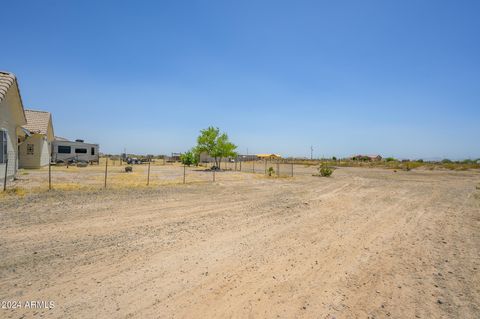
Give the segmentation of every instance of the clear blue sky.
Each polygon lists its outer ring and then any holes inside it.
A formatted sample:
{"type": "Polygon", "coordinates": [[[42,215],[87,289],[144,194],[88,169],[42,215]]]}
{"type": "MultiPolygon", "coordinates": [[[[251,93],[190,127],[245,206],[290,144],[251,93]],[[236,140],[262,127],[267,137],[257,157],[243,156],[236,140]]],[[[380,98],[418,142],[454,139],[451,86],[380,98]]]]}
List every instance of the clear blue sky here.
{"type": "Polygon", "coordinates": [[[346,156],[357,153],[374,153],[405,158],[480,158],[480,1],[398,0],[304,1],[43,1],[5,1],[1,6],[2,39],[0,53],[0,68],[17,74],[25,107],[52,111],[56,135],[99,142],[103,152],[118,153],[126,147],[129,152],[158,154],[183,151],[194,145],[200,129],[213,125],[225,130],[243,153],[277,152],[283,155],[310,156],[310,145],[314,146],[314,156],[346,156]]]}

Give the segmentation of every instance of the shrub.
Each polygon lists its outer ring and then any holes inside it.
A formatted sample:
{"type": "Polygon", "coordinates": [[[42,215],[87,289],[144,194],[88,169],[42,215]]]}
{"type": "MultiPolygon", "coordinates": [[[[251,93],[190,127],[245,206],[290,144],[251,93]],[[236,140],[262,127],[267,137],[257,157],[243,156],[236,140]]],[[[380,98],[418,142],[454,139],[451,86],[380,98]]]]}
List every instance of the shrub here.
{"type": "Polygon", "coordinates": [[[267,171],[268,175],[269,176],[273,176],[271,175],[275,174],[275,172],[273,168],[274,167],[269,167],[267,171]]]}
{"type": "Polygon", "coordinates": [[[125,168],[125,172],[129,173],[127,172],[133,172],[133,167],[131,166],[126,166],[125,168]]]}
{"type": "Polygon", "coordinates": [[[396,159],[392,157],[389,157],[384,160],[387,162],[391,162],[396,161],[396,159]]]}
{"type": "Polygon", "coordinates": [[[333,169],[326,165],[322,165],[319,169],[319,172],[322,177],[328,177],[332,175],[333,173],[333,169]]]}

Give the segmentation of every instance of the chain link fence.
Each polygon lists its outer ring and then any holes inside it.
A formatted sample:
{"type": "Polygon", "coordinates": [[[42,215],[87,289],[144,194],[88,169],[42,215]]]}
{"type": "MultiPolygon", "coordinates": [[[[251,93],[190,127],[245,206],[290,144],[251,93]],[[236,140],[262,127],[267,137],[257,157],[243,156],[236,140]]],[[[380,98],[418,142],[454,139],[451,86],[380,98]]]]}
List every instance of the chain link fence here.
{"type": "Polygon", "coordinates": [[[317,171],[315,167],[298,163],[292,160],[267,160],[245,161],[232,161],[225,159],[220,163],[220,170],[212,170],[213,163],[202,163],[197,166],[184,166],[177,162],[173,163],[162,160],[130,165],[117,159],[101,158],[99,164],[86,166],[73,164],[69,165],[53,165],[39,169],[21,169],[16,173],[14,181],[7,181],[7,188],[19,188],[29,191],[50,189],[65,190],[72,190],[84,188],[116,188],[156,186],[180,184],[209,183],[227,181],[238,181],[265,176],[270,178],[283,177],[281,178],[311,175],[317,171]]]}

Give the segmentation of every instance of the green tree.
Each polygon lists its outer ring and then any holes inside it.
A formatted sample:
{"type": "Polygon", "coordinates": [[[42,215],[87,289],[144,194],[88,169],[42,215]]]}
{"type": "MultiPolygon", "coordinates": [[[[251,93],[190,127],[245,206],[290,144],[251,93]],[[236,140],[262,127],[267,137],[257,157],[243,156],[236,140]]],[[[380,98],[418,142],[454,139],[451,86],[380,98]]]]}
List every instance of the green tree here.
{"type": "Polygon", "coordinates": [[[193,165],[197,165],[199,161],[199,156],[195,149],[193,149],[181,154],[180,159],[182,164],[189,166],[193,165]]]}
{"type": "Polygon", "coordinates": [[[202,152],[206,152],[210,157],[214,158],[215,163],[215,167],[219,168],[222,158],[229,157],[233,157],[237,155],[236,150],[237,146],[230,142],[227,133],[220,133],[220,129],[211,126],[206,129],[201,130],[199,135],[197,139],[197,145],[196,150],[199,154],[202,152]]]}

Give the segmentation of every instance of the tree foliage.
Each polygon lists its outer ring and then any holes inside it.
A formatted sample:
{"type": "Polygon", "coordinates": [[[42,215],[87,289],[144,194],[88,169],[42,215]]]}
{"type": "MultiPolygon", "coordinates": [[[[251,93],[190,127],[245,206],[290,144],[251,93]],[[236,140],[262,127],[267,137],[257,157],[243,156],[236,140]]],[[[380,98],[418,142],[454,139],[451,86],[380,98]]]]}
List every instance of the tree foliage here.
{"type": "Polygon", "coordinates": [[[229,141],[228,135],[225,133],[221,133],[219,129],[211,126],[206,129],[201,130],[199,135],[197,139],[197,145],[196,150],[199,154],[205,151],[210,157],[214,158],[216,168],[219,168],[222,158],[230,157],[234,157],[238,154],[235,151],[237,146],[229,141]]]}
{"type": "Polygon", "coordinates": [[[181,163],[188,166],[195,165],[197,165],[199,161],[199,156],[198,152],[194,149],[193,149],[181,154],[180,159],[181,163]]]}

